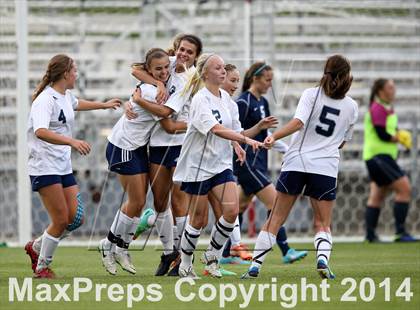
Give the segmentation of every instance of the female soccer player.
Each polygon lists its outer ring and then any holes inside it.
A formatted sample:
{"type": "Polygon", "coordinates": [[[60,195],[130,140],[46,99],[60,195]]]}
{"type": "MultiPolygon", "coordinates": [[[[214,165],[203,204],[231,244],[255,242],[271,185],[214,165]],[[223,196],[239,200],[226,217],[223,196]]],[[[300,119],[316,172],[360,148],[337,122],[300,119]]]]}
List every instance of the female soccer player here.
{"type": "MultiPolygon", "coordinates": [[[[132,97],[135,112],[138,116],[130,121],[124,114],[117,122],[108,138],[109,142],[107,147],[106,154],[110,170],[117,173],[124,192],[128,194],[128,199],[116,214],[107,237],[100,241],[99,248],[102,254],[102,259],[105,269],[112,275],[116,274],[116,263],[120,264],[123,270],[135,274],[136,270],[127,251],[135,230],[139,221],[139,216],[145,204],[149,178],[149,162],[147,148],[151,133],[156,126],[159,118],[145,110],[138,105],[141,93],[142,98],[151,101],[156,101],[157,88],[150,84],[139,84],[140,90],[136,89],[132,97]]],[[[157,48],[153,48],[146,53],[144,66],[153,78],[163,83],[167,82],[170,75],[170,63],[168,54],[164,50],[157,48]]]]}
{"type": "Polygon", "coordinates": [[[72,132],[74,124],[74,111],[84,111],[89,110],[117,108],[122,102],[116,98],[103,103],[78,99],[69,91],[74,88],[77,77],[77,66],[73,59],[63,54],[55,55],[49,62],[47,70],[36,90],[32,98],[33,102],[29,116],[28,129],[29,158],[28,165],[32,189],[38,192],[51,220],[50,224],[41,237],[27,243],[25,249],[31,259],[34,276],[38,278],[53,278],[54,274],[50,267],[55,250],[60,240],[82,225],[84,209],[77,184],[72,172],[71,157],[71,148],[75,149],[82,155],[87,155],[91,149],[87,142],[72,138],[72,132]]]}
{"type": "Polygon", "coordinates": [[[238,156],[238,160],[243,161],[245,153],[238,142],[246,143],[252,146],[255,151],[263,144],[241,135],[242,129],[238,120],[232,117],[234,112],[229,94],[219,88],[226,77],[223,60],[216,54],[206,54],[199,57],[196,70],[187,83],[185,90],[192,98],[189,125],[174,175],[174,182],[182,182],[181,189],[187,193],[190,216],[181,240],[181,263],[179,267],[179,276],[197,278],[192,265],[192,256],[195,248],[208,211],[208,193],[212,192],[221,203],[222,207],[222,215],[214,226],[212,231],[210,245],[202,257],[202,261],[207,264],[206,269],[212,277],[221,277],[218,264],[223,245],[231,233],[238,213],[238,197],[232,171],[232,141],[233,147],[238,156]]]}
{"type": "Polygon", "coordinates": [[[365,160],[369,175],[371,180],[370,185],[370,192],[365,215],[366,223],[366,240],[370,242],[378,242],[379,240],[375,232],[380,212],[380,208],[390,190],[395,193],[394,212],[396,234],[395,241],[404,242],[417,241],[405,230],[405,222],[408,212],[409,205],[411,197],[411,189],[410,182],[408,178],[399,166],[396,161],[398,154],[398,143],[404,145],[407,149],[411,149],[411,137],[410,133],[404,130],[398,130],[398,121],[392,103],[395,98],[395,86],[393,81],[388,79],[379,79],[374,82],[371,93],[369,111],[366,113],[364,121],[364,140],[363,159],[365,160]]]}
{"type": "MultiPolygon", "coordinates": [[[[252,135],[247,135],[262,143],[268,134],[268,129],[276,127],[278,123],[277,119],[270,115],[269,104],[264,96],[270,88],[272,84],[273,72],[272,68],[264,62],[255,62],[247,71],[244,78],[242,89],[242,93],[236,101],[239,111],[239,117],[242,126],[246,131],[253,130],[252,135]]],[[[234,159],[234,173],[237,177],[239,186],[240,208],[240,214],[245,211],[255,195],[269,210],[271,210],[274,204],[276,196],[276,191],[274,186],[271,182],[268,170],[268,153],[266,149],[262,149],[255,153],[247,147],[244,148],[247,152],[246,160],[244,165],[239,165],[234,159]]],[[[292,263],[307,256],[307,251],[297,251],[289,247],[285,228],[281,227],[276,235],[276,241],[283,255],[283,263],[292,263]]],[[[242,244],[233,244],[230,250],[231,255],[239,256],[244,259],[251,259],[252,256],[242,244]]]]}
{"type": "MultiPolygon", "coordinates": [[[[187,208],[186,195],[180,190],[180,186],[173,183],[172,178],[184,139],[187,125],[189,106],[189,101],[182,95],[182,91],[187,81],[187,71],[195,70],[194,64],[202,49],[201,39],[193,35],[186,34],[177,37],[175,44],[175,57],[171,58],[173,69],[171,73],[171,86],[169,90],[170,98],[162,105],[158,105],[142,100],[139,104],[145,109],[158,116],[163,118],[154,129],[151,135],[149,145],[150,175],[155,210],[158,212],[156,224],[163,247],[163,252],[160,263],[154,275],[161,276],[167,274],[172,263],[179,256],[178,251],[174,251],[174,247],[179,248],[179,236],[184,229],[187,215],[187,208]],[[175,216],[175,227],[172,213],[171,208],[175,216]],[[170,195],[171,209],[168,205],[170,195]],[[178,124],[173,126],[169,124],[178,124]]],[[[158,85],[162,83],[153,79],[142,70],[134,70],[133,75],[140,80],[158,85]]],[[[178,275],[176,269],[170,275],[178,275]]]]}
{"type": "Polygon", "coordinates": [[[275,242],[278,230],[284,223],[295,201],[304,189],[304,194],[310,197],[311,204],[314,211],[315,234],[314,243],[317,252],[317,269],[321,277],[331,279],[335,277],[328,265],[332,247],[332,240],[330,228],[332,209],[336,194],[336,182],[339,160],[339,149],[352,137],[352,129],[357,119],[358,113],[357,103],[346,95],[352,84],[352,79],[350,62],[341,55],[334,55],[327,59],[324,69],[324,73],[319,86],[305,90],[300,99],[294,118],[284,126],[265,139],[265,145],[270,148],[276,140],[293,134],[290,147],[285,155],[282,170],[276,186],[277,192],[276,200],[271,213],[258,236],[253,255],[253,261],[248,271],[244,274],[243,278],[257,277],[263,261],[275,242]]]}

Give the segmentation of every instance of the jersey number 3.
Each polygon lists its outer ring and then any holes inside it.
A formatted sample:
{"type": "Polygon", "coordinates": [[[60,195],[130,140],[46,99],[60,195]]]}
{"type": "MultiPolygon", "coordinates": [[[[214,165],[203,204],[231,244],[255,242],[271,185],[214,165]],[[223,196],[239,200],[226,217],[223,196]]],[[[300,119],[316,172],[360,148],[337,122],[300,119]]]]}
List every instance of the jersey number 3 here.
{"type": "Polygon", "coordinates": [[[340,114],[340,110],[326,106],[324,106],[321,112],[319,119],[322,125],[323,124],[327,126],[322,126],[318,125],[316,126],[315,131],[319,134],[323,136],[328,137],[332,136],[333,133],[336,125],[336,122],[328,117],[328,114],[332,114],[337,116],[340,114]]]}
{"type": "Polygon", "coordinates": [[[62,109],[61,108],[60,113],[58,119],[58,121],[61,121],[64,125],[66,122],[66,118],[64,113],[62,109]]]}

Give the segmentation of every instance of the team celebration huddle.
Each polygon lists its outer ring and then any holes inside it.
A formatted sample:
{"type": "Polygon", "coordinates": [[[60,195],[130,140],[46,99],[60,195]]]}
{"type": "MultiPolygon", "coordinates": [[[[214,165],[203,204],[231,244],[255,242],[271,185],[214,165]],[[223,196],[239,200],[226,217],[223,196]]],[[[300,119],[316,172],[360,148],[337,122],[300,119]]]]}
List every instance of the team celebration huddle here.
{"type": "MultiPolygon", "coordinates": [[[[71,148],[86,156],[91,150],[89,142],[72,138],[76,111],[124,108],[124,112],[112,128],[103,160],[107,160],[109,170],[117,175],[124,193],[121,206],[115,205],[115,216],[107,234],[99,243],[100,258],[106,272],[115,276],[120,269],[131,274],[137,273],[129,252],[130,243],[153,226],[157,230],[163,249],[155,275],[197,278],[201,275],[219,278],[236,274],[222,267],[226,264],[244,264],[243,279],[259,277],[265,258],[276,244],[280,248],[283,263],[292,263],[305,258],[309,252],[289,247],[284,225],[293,206],[300,195],[308,196],[313,212],[315,269],[323,279],[335,279],[330,263],[333,242],[331,228],[333,206],[336,197],[340,150],[352,137],[354,126],[358,119],[358,104],[347,95],[353,80],[350,61],[341,55],[332,55],[325,60],[323,72],[319,72],[319,83],[303,91],[294,115],[289,122],[282,124],[270,114],[269,103],[264,95],[271,89],[274,69],[267,62],[253,62],[242,78],[236,66],[215,53],[204,53],[201,39],[191,34],[180,34],[174,38],[173,46],[167,50],[156,47],[146,52],[143,61],[132,65],[131,74],[138,82],[127,103],[120,99],[98,102],[76,98],[72,93],[77,77],[76,61],[63,54],[54,56],[34,93],[28,124],[29,158],[28,164],[32,190],[38,192],[50,218],[50,224],[42,235],[26,244],[25,249],[31,260],[34,278],[51,278],[55,276],[51,268],[54,253],[60,241],[84,223],[84,205],[72,170],[71,148]],[[241,241],[242,214],[255,196],[267,207],[267,218],[258,235],[252,253],[241,241]],[[282,167],[276,185],[272,183],[268,168],[268,152],[284,152],[282,167]],[[206,251],[195,251],[202,231],[208,224],[210,206],[215,217],[206,251]],[[153,206],[145,206],[149,186],[153,194],[153,206]],[[202,273],[194,270],[193,260],[203,263],[202,273]],[[280,140],[291,135],[289,146],[280,140]],[[239,97],[234,96],[241,84],[239,97]]],[[[375,231],[379,216],[380,206],[390,190],[396,192],[394,208],[397,241],[415,241],[404,228],[411,196],[409,180],[396,162],[399,143],[410,149],[411,140],[409,132],[399,130],[392,104],[395,88],[392,80],[380,79],[372,88],[371,104],[365,117],[365,135],[364,156],[371,181],[369,201],[366,210],[366,239],[371,242],[380,241],[375,231]]]]}

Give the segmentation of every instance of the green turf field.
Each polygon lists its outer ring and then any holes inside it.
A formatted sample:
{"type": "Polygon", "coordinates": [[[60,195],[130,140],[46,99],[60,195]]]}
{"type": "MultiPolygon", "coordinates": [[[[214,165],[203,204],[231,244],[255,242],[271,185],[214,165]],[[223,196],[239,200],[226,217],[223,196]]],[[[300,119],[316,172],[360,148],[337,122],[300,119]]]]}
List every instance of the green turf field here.
{"type": "MultiPolygon", "coordinates": [[[[67,292],[72,301],[46,302],[9,302],[9,277],[17,277],[20,287],[24,278],[32,276],[29,260],[22,248],[0,248],[0,309],[73,309],[114,309],[127,309],[127,284],[139,284],[145,287],[153,282],[160,286],[161,300],[156,302],[148,301],[145,296],[140,302],[133,302],[133,309],[201,309],[217,309],[220,305],[220,285],[226,285],[225,295],[229,296],[234,288],[238,293],[236,300],[225,304],[225,309],[237,309],[244,301],[239,288],[249,290],[253,284],[273,284],[272,277],[277,278],[277,301],[272,301],[272,286],[261,293],[265,301],[258,301],[258,288],[253,292],[249,305],[244,309],[286,309],[282,303],[291,295],[292,288],[283,287],[284,295],[280,295],[280,289],[284,283],[297,284],[297,303],[295,307],[292,301],[285,302],[291,309],[318,309],[322,310],[333,309],[420,309],[420,244],[384,244],[378,245],[356,244],[335,244],[331,264],[338,279],[329,282],[330,286],[327,292],[330,302],[321,302],[321,293],[318,286],[317,301],[313,302],[311,290],[307,292],[307,301],[301,301],[301,278],[306,278],[306,282],[318,285],[322,282],[314,270],[314,252],[310,252],[309,256],[304,260],[291,265],[282,265],[279,258],[280,254],[277,249],[269,255],[258,280],[240,280],[239,276],[220,279],[201,278],[194,287],[183,283],[181,293],[185,296],[195,292],[195,299],[189,302],[182,302],[175,296],[174,287],[178,278],[154,277],[153,274],[159,260],[159,253],[149,247],[146,251],[133,251],[132,255],[138,274],[134,276],[120,270],[117,276],[111,276],[105,273],[100,261],[99,253],[82,248],[58,247],[53,267],[58,279],[52,281],[44,280],[33,280],[33,298],[38,293],[42,295],[36,287],[40,283],[71,284],[67,292]],[[107,288],[101,291],[101,301],[95,301],[95,288],[89,293],[81,294],[78,302],[73,300],[73,277],[89,278],[93,284],[121,284],[124,290],[121,301],[114,302],[108,299],[107,288]],[[395,297],[396,291],[406,277],[410,278],[412,296],[410,301],[405,301],[403,297],[395,297]],[[347,277],[353,277],[358,285],[349,297],[356,297],[357,301],[340,301],[343,295],[350,287],[350,282],[342,286],[341,281],[347,277]],[[211,297],[212,291],[208,287],[202,286],[207,283],[213,284],[217,294],[214,301],[206,302],[199,299],[198,295],[201,288],[205,295],[211,297]],[[370,296],[369,280],[365,280],[362,294],[369,302],[361,300],[360,294],[361,280],[366,277],[372,278],[376,289],[374,295],[370,296]],[[379,288],[379,284],[386,278],[390,278],[389,301],[385,301],[385,288],[379,288]]],[[[240,274],[247,269],[243,266],[223,266],[240,274]]],[[[200,273],[203,267],[196,259],[195,270],[200,273]]],[[[52,298],[56,297],[58,291],[52,286],[52,298]]],[[[299,244],[300,248],[313,246],[299,244]]],[[[138,294],[139,290],[133,290],[134,294],[138,294]]]]}

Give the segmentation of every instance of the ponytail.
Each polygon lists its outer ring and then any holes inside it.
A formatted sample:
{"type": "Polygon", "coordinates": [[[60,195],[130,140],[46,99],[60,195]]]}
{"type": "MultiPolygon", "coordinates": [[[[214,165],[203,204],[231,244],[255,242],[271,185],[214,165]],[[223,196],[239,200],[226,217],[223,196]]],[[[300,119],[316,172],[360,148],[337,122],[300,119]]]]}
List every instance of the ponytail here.
{"type": "Polygon", "coordinates": [[[319,85],[327,96],[333,99],[343,99],[349,90],[351,86],[353,78],[350,72],[351,68],[350,62],[344,57],[340,55],[335,55],[328,58],[325,65],[324,70],[324,74],[320,81],[319,85]]]}
{"type": "Polygon", "coordinates": [[[32,101],[34,101],[45,88],[49,85],[58,81],[63,78],[65,73],[71,71],[74,61],[68,56],[63,54],[59,54],[52,57],[48,64],[48,67],[41,81],[37,86],[32,96],[32,101]]]}
{"type": "Polygon", "coordinates": [[[208,61],[211,57],[215,55],[216,54],[210,53],[205,53],[200,56],[197,61],[197,66],[189,78],[183,90],[182,95],[183,96],[184,96],[189,93],[189,98],[191,99],[203,86],[204,85],[203,80],[203,73],[204,73],[207,66],[208,61]]]}

